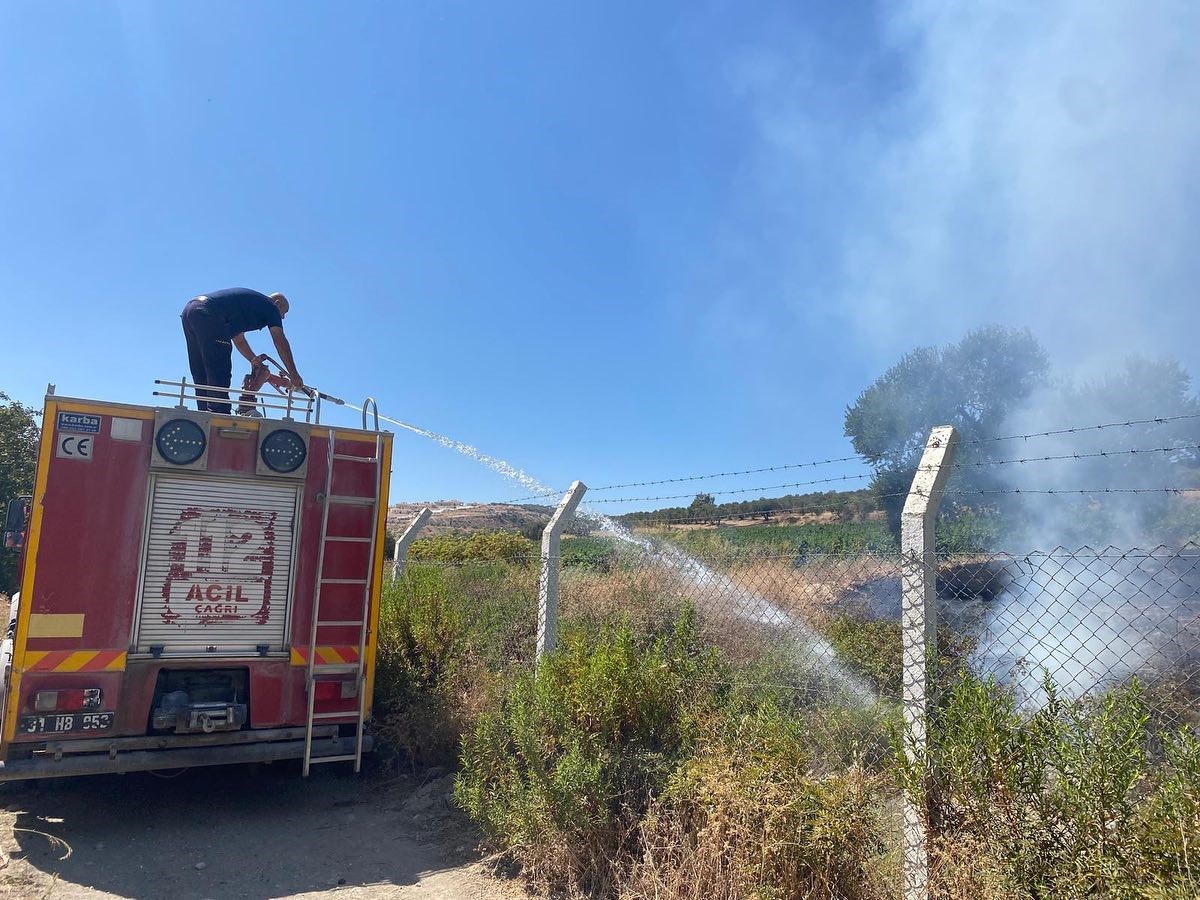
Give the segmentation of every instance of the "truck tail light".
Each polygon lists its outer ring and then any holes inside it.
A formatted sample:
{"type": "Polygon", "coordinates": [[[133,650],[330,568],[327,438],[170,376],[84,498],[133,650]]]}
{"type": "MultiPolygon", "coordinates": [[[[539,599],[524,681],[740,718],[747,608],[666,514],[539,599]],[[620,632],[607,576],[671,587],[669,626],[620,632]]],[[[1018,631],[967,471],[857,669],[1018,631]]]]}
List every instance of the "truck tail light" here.
{"type": "Polygon", "coordinates": [[[98,688],[86,688],[82,689],[69,689],[37,692],[34,699],[34,709],[39,712],[72,711],[93,710],[100,709],[102,705],[102,691],[98,688]]]}
{"type": "Polygon", "coordinates": [[[329,680],[316,682],[314,694],[314,699],[318,701],[344,699],[352,698],[358,695],[357,682],[353,680],[329,680]]]}

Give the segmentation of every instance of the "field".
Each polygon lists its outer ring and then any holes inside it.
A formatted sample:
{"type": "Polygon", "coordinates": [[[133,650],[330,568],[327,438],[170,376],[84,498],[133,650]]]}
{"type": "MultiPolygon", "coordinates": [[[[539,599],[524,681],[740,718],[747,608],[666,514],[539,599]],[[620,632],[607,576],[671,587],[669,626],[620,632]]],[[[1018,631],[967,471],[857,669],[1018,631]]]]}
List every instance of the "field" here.
{"type": "Polygon", "coordinates": [[[726,898],[757,897],[897,898],[901,880],[899,802],[903,789],[925,788],[936,897],[1196,896],[1200,833],[1200,743],[1195,736],[1195,704],[1178,687],[1195,685],[1191,668],[1126,675],[1088,688],[1044,682],[1045,695],[1033,704],[1015,679],[987,676],[971,668],[989,634],[975,621],[1000,592],[1005,561],[981,557],[967,530],[953,537],[962,552],[943,556],[939,604],[946,610],[940,648],[937,708],[927,755],[912,764],[899,752],[901,670],[896,549],[877,522],[658,532],[656,538],[687,549],[701,568],[597,537],[564,540],[559,648],[535,666],[537,564],[534,544],[511,535],[486,541],[443,536],[416,546],[403,578],[387,589],[381,633],[377,706],[380,734],[396,766],[457,765],[457,798],[499,852],[543,888],[588,897],[726,898]]]}

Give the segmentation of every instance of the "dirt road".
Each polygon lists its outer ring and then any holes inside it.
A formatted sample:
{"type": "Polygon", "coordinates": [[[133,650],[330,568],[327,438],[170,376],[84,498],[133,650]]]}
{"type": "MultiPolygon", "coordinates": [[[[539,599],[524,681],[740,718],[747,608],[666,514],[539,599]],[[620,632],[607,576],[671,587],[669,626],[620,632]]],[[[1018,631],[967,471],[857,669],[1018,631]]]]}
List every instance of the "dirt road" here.
{"type": "Polygon", "coordinates": [[[449,777],[430,782],[387,781],[318,767],[306,782],[291,765],[276,765],[258,769],[236,767],[190,770],[172,779],[143,774],[45,781],[33,786],[17,784],[0,787],[0,844],[10,859],[0,874],[0,896],[78,900],[118,897],[147,898],[274,898],[279,897],[398,898],[420,900],[517,896],[517,890],[486,875],[474,861],[476,839],[448,803],[449,777]]]}

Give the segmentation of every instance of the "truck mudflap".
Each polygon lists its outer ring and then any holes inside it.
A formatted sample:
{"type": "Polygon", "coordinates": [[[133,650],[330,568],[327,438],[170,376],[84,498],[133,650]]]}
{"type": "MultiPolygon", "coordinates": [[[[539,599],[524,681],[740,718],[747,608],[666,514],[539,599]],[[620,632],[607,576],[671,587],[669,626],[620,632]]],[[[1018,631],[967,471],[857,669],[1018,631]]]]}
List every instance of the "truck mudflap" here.
{"type": "MultiPolygon", "coordinates": [[[[165,738],[137,738],[52,744],[28,758],[0,761],[0,782],[34,779],[186,768],[243,763],[267,762],[304,758],[303,729],[283,729],[275,733],[288,739],[245,739],[237,743],[207,744],[191,741],[185,744],[167,743],[165,738]],[[96,744],[90,752],[80,752],[79,743],[96,744]],[[302,735],[298,740],[292,732],[297,731],[302,735]]],[[[311,756],[327,760],[355,758],[355,737],[338,736],[336,725],[314,730],[311,756]]],[[[373,736],[363,735],[363,752],[373,750],[373,736]]],[[[239,732],[248,736],[255,732],[239,732]]]]}

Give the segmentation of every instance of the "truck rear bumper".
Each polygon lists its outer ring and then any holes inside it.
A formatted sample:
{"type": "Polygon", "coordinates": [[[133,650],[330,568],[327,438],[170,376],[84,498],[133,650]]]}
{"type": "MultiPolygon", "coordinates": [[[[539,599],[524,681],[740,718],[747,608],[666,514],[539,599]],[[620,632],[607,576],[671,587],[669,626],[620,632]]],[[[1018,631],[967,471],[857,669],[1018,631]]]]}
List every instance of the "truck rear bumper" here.
{"type": "MultiPolygon", "coordinates": [[[[303,758],[304,740],[285,740],[235,745],[146,750],[114,750],[106,755],[101,753],[57,756],[46,753],[23,759],[0,761],[0,782],[45,778],[121,773],[244,763],[265,762],[303,758]]],[[[312,755],[314,759],[330,756],[354,755],[354,737],[326,736],[312,740],[312,755]]],[[[363,735],[363,752],[373,750],[373,738],[369,735],[363,735]]]]}

